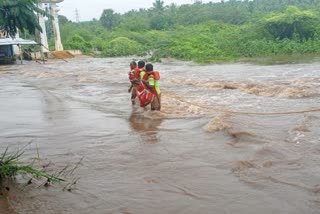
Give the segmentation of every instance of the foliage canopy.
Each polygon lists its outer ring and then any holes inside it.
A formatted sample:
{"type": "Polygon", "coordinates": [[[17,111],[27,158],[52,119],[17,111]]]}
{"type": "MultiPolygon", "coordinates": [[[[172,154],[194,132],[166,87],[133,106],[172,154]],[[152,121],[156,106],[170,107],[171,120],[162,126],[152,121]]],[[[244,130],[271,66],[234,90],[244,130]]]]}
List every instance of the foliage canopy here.
{"type": "Polygon", "coordinates": [[[204,3],[198,1],[193,4],[187,4],[179,6],[174,4],[165,5],[165,1],[156,0],[151,8],[146,9],[132,10],[124,14],[117,14],[111,9],[105,9],[102,14],[100,20],[95,20],[78,23],[64,22],[61,27],[63,42],[72,46],[72,42],[78,43],[70,38],[77,34],[92,45],[81,48],[86,52],[90,49],[100,50],[103,56],[125,56],[133,54],[140,55],[150,53],[153,58],[170,57],[201,62],[212,62],[238,59],[244,57],[260,57],[274,55],[305,53],[320,54],[320,2],[313,0],[244,0],[240,1],[236,0],[204,3]]]}
{"type": "Polygon", "coordinates": [[[32,34],[37,30],[42,31],[38,21],[36,13],[47,15],[45,12],[37,7],[39,0],[0,0],[0,28],[8,33],[9,36],[13,37],[17,34],[17,29],[23,32],[26,30],[32,34]]]}

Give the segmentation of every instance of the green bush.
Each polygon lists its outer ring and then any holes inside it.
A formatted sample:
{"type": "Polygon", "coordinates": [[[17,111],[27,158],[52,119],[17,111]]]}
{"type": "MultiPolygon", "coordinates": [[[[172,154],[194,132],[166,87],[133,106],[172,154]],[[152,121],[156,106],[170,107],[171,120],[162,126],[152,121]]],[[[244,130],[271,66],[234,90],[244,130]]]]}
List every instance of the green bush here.
{"type": "Polygon", "coordinates": [[[126,37],[119,37],[115,39],[114,39],[111,41],[104,47],[103,54],[105,56],[111,57],[120,56],[140,55],[143,54],[143,50],[142,45],[135,41],[131,40],[126,37]]]}
{"type": "Polygon", "coordinates": [[[87,42],[83,37],[77,34],[76,34],[70,38],[65,45],[65,49],[78,49],[85,53],[87,53],[91,51],[92,47],[91,43],[87,42]]]}

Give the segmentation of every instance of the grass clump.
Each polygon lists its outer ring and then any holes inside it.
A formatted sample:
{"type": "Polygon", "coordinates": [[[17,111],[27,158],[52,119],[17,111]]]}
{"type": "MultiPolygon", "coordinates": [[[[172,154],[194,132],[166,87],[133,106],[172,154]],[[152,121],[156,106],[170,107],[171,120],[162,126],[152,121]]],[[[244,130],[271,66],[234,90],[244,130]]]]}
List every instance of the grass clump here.
{"type": "Polygon", "coordinates": [[[7,147],[4,152],[0,157],[0,186],[1,186],[4,180],[12,178],[19,174],[28,174],[32,176],[33,177],[43,178],[47,179],[48,182],[60,182],[65,180],[61,178],[57,176],[51,175],[43,170],[39,170],[29,165],[25,165],[19,162],[19,160],[24,153],[24,151],[19,151],[21,150],[15,151],[17,152],[10,153],[8,147],[7,147]]]}

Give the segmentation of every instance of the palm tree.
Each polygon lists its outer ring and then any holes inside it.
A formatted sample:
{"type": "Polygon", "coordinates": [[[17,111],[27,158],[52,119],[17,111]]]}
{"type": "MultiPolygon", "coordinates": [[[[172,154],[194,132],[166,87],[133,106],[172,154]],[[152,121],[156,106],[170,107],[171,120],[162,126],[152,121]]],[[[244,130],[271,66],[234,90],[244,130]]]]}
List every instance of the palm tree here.
{"type": "Polygon", "coordinates": [[[111,9],[105,9],[102,14],[100,18],[100,22],[101,22],[103,26],[110,30],[111,30],[117,26],[120,22],[120,15],[116,13],[111,9]]]}
{"type": "Polygon", "coordinates": [[[8,36],[14,37],[19,29],[22,32],[27,29],[29,33],[34,34],[37,30],[42,31],[38,21],[36,13],[47,15],[43,10],[39,9],[37,5],[39,2],[39,0],[0,0],[0,29],[7,32],[8,36]]]}
{"type": "Polygon", "coordinates": [[[156,12],[160,13],[164,11],[165,7],[164,6],[164,1],[159,0],[155,0],[155,2],[153,4],[153,8],[156,12]]]}

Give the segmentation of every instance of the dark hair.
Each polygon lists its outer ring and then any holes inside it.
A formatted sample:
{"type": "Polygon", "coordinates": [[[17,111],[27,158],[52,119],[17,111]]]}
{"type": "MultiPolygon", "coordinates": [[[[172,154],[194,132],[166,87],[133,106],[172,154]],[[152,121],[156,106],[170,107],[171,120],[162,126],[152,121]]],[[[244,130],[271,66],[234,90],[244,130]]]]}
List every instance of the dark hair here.
{"type": "Polygon", "coordinates": [[[147,63],[146,68],[147,73],[149,71],[153,71],[153,65],[152,64],[148,64],[147,63]]]}
{"type": "Polygon", "coordinates": [[[141,60],[141,61],[138,62],[138,68],[143,68],[145,66],[145,62],[141,60]]]}
{"type": "Polygon", "coordinates": [[[133,61],[129,64],[135,67],[136,65],[137,67],[137,63],[134,61],[133,61]]]}

